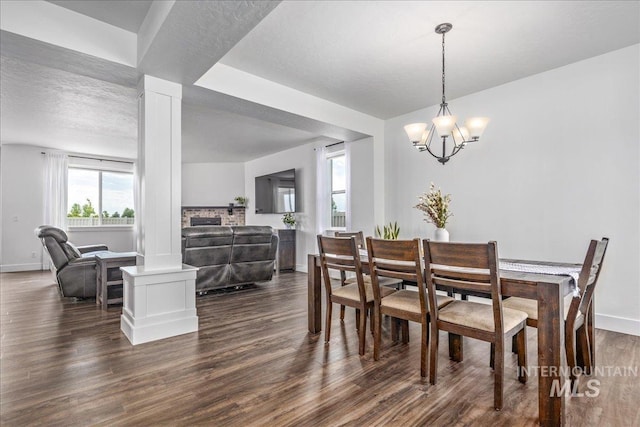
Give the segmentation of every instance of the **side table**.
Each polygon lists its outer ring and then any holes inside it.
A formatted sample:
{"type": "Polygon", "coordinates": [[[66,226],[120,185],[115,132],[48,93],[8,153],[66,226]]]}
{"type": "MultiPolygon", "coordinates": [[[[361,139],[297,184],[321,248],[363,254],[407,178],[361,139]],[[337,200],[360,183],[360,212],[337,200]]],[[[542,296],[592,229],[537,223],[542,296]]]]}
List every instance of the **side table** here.
{"type": "Polygon", "coordinates": [[[123,295],[117,296],[112,295],[116,289],[112,289],[119,286],[122,290],[123,282],[120,267],[127,266],[135,266],[137,252],[124,252],[120,253],[114,252],[112,253],[104,253],[96,255],[96,304],[101,305],[103,310],[106,310],[109,304],[123,303],[123,295]],[[110,287],[112,290],[110,297],[109,292],[110,287]]]}
{"type": "Polygon", "coordinates": [[[278,272],[284,271],[286,270],[295,271],[296,267],[296,229],[278,229],[279,243],[277,253],[277,266],[278,272]]]}

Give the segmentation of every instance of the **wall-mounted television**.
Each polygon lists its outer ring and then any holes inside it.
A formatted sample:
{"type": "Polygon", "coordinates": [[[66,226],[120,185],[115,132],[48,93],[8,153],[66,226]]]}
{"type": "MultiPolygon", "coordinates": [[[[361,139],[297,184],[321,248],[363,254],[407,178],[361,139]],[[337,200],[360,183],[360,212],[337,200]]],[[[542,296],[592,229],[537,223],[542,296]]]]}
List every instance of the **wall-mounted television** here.
{"type": "Polygon", "coordinates": [[[262,176],[255,177],[255,212],[258,214],[283,213],[288,212],[296,212],[296,191],[295,168],[262,176]]]}

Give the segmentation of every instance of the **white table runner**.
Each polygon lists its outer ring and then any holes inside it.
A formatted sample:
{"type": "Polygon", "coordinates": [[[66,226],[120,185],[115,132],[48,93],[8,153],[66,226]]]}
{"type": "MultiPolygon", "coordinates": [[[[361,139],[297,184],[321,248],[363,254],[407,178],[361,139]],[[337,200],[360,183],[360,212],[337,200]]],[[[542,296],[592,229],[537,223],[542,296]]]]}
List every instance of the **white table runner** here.
{"type": "Polygon", "coordinates": [[[569,276],[573,279],[571,283],[574,298],[580,297],[580,290],[577,285],[581,267],[559,266],[524,263],[520,263],[505,261],[499,261],[499,268],[503,270],[541,274],[569,276]]]}

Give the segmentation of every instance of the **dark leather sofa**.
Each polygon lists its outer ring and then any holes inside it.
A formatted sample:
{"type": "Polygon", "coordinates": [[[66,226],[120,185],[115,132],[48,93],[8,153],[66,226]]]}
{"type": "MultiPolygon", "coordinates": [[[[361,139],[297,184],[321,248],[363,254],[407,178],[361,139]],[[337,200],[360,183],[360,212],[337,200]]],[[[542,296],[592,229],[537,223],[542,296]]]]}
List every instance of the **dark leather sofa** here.
{"type": "Polygon", "coordinates": [[[95,254],[109,252],[107,245],[76,246],[69,242],[67,235],[62,229],[47,225],[42,225],[34,230],[37,237],[41,239],[43,245],[49,254],[55,268],[57,281],[61,292],[64,297],[90,298],[96,296],[96,265],[95,254]]]}
{"type": "Polygon", "coordinates": [[[200,268],[197,274],[196,289],[199,292],[228,287],[271,280],[273,276],[278,241],[278,237],[270,226],[197,226],[184,228],[182,232],[182,243],[183,263],[200,268]]]}

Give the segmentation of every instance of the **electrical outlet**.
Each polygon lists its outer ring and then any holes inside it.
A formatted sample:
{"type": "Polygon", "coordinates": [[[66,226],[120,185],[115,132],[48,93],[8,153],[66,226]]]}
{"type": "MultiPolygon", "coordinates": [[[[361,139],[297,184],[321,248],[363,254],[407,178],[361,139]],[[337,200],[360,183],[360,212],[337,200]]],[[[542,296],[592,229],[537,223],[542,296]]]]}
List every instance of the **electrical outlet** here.
{"type": "Polygon", "coordinates": [[[36,258],[36,252],[32,252],[31,255],[32,258],[36,258]]]}
{"type": "Polygon", "coordinates": [[[18,222],[18,216],[13,216],[12,220],[14,221],[12,222],[18,222]]]}

